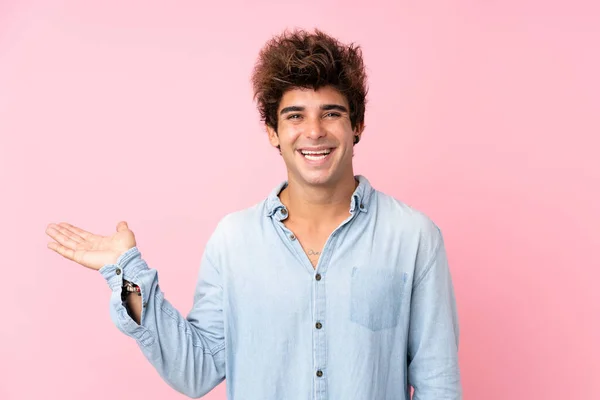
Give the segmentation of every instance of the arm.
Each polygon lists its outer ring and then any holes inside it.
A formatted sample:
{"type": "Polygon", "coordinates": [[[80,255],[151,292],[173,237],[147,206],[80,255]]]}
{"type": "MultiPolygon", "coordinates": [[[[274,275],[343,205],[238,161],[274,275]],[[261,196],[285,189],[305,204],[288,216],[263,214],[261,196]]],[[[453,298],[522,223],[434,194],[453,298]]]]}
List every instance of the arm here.
{"type": "Polygon", "coordinates": [[[412,292],[410,324],[408,342],[408,377],[409,383],[414,389],[413,400],[461,400],[462,396],[458,358],[459,326],[453,287],[442,236],[436,228],[436,237],[429,256],[425,257],[426,261],[422,269],[418,269],[412,292]]]}
{"type": "Polygon", "coordinates": [[[198,398],[209,392],[225,378],[225,349],[222,308],[222,289],[219,272],[208,256],[208,249],[203,255],[193,308],[186,319],[165,299],[158,283],[158,275],[156,270],[148,267],[136,246],[121,255],[115,264],[107,264],[99,270],[111,288],[110,310],[111,318],[120,331],[136,340],[143,353],[159,374],[170,386],[189,397],[198,398]],[[128,301],[131,301],[132,313],[137,322],[129,316],[120,296],[123,278],[140,286],[142,296],[130,295],[128,301]],[[142,304],[136,306],[135,301],[142,304]]]}

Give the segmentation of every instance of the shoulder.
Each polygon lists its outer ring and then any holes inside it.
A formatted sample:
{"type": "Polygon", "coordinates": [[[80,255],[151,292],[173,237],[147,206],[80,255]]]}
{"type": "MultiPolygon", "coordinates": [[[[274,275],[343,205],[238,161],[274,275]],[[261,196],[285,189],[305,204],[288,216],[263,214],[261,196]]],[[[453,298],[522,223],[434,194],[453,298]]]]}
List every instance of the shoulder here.
{"type": "Polygon", "coordinates": [[[423,267],[433,259],[444,246],[444,242],[441,229],[431,217],[421,210],[387,194],[375,190],[373,194],[374,208],[376,212],[375,223],[376,231],[380,232],[380,237],[384,237],[397,245],[399,250],[406,254],[411,254],[414,260],[417,269],[423,267]]]}
{"type": "Polygon", "coordinates": [[[405,234],[417,235],[422,238],[426,238],[438,240],[438,236],[441,236],[441,231],[438,225],[433,221],[431,217],[424,212],[392,196],[374,189],[371,200],[374,204],[376,210],[378,223],[389,224],[390,229],[399,230],[405,234]]]}
{"type": "Polygon", "coordinates": [[[406,255],[414,262],[416,277],[421,278],[426,270],[444,249],[444,241],[441,229],[426,213],[392,196],[376,191],[373,199],[376,203],[376,218],[377,230],[385,232],[387,237],[391,238],[393,243],[396,243],[400,252],[406,255]]]}
{"type": "Polygon", "coordinates": [[[266,210],[266,199],[249,207],[228,213],[219,220],[210,241],[222,243],[233,242],[241,238],[248,237],[248,235],[257,235],[264,229],[264,225],[268,222],[268,218],[266,210]]]}

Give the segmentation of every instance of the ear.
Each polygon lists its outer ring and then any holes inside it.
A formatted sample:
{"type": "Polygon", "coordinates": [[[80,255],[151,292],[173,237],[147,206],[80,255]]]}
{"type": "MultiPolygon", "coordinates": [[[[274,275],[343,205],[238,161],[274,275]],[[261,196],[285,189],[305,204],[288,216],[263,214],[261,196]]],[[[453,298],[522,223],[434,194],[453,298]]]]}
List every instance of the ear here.
{"type": "Polygon", "coordinates": [[[355,129],[354,130],[354,135],[359,137],[359,141],[361,138],[361,136],[364,130],[365,126],[364,122],[362,122],[357,124],[355,129]]]}
{"type": "Polygon", "coordinates": [[[280,144],[278,135],[275,129],[271,126],[267,124],[265,124],[268,135],[269,141],[272,146],[278,148],[280,144]]]}

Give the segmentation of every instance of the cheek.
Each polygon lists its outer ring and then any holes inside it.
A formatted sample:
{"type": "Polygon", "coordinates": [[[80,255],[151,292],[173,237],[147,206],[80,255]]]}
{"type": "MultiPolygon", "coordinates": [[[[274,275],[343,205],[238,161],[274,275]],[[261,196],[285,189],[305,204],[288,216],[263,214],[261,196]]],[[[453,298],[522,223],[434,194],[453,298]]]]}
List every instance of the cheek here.
{"type": "Polygon", "coordinates": [[[301,131],[299,127],[295,127],[293,126],[289,127],[289,126],[280,130],[279,135],[280,141],[281,139],[282,144],[287,145],[291,145],[295,144],[298,139],[301,135],[301,131]]]}

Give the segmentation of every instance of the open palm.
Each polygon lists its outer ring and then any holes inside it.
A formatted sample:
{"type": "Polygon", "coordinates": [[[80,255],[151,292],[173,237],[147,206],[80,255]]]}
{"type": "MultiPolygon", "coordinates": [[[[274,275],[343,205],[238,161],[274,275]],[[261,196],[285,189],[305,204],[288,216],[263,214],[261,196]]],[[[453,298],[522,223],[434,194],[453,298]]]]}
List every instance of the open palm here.
{"type": "Polygon", "coordinates": [[[116,262],[121,254],[136,245],[134,233],[128,227],[126,221],[122,221],[117,224],[117,232],[111,236],[104,236],[96,235],[64,222],[57,224],[50,223],[45,232],[56,241],[48,243],[47,247],[66,258],[91,269],[98,270],[107,264],[112,264],[116,262]]]}

